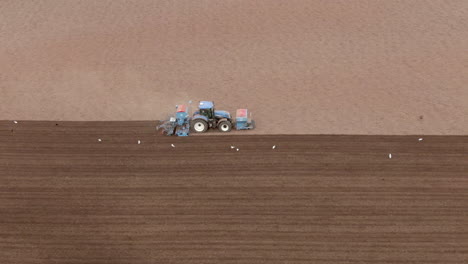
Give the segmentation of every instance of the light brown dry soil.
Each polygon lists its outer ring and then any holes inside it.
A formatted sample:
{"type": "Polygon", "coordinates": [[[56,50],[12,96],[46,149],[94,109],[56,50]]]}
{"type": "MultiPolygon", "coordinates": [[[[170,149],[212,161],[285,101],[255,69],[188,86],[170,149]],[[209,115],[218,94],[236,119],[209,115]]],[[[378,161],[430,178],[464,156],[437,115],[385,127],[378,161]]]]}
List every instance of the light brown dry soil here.
{"type": "Polygon", "coordinates": [[[63,1],[55,0],[33,1],[2,0],[0,6],[0,120],[155,120],[164,118],[173,112],[174,106],[191,100],[214,100],[218,108],[232,111],[243,107],[250,108],[259,127],[254,133],[363,134],[468,134],[468,0],[387,0],[219,1],[87,0],[63,1]]]}

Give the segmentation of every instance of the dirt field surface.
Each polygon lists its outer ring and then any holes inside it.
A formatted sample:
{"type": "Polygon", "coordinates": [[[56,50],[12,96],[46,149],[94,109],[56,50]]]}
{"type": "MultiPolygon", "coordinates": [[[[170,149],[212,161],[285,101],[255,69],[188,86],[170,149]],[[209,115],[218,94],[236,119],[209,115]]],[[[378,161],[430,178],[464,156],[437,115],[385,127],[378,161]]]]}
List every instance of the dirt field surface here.
{"type": "Polygon", "coordinates": [[[174,106],[192,100],[214,100],[219,109],[234,111],[238,108],[251,108],[258,127],[254,134],[403,134],[468,135],[468,95],[468,0],[290,0],[286,1],[150,0],[79,0],[69,1],[51,0],[31,1],[1,0],[0,8],[0,120],[158,120],[173,112],[174,106]]]}
{"type": "Polygon", "coordinates": [[[468,136],[422,136],[422,142],[415,136],[213,136],[180,138],[158,136],[154,131],[154,124],[146,122],[0,122],[0,263],[249,263],[326,263],[331,264],[350,263],[468,263],[468,136]],[[240,150],[231,149],[231,144],[240,150]]]}

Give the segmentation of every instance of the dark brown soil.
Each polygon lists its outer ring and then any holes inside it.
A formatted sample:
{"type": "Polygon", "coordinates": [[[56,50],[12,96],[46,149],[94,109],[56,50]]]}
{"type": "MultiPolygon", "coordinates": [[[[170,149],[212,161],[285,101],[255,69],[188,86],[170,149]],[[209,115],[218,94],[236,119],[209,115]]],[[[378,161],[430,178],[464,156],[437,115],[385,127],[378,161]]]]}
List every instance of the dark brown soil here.
{"type": "Polygon", "coordinates": [[[238,136],[212,136],[180,138],[158,136],[154,131],[154,122],[6,122],[0,123],[0,263],[243,263],[248,264],[265,263],[468,263],[468,137],[464,136],[238,136]],[[240,150],[231,149],[231,144],[240,150]]]}

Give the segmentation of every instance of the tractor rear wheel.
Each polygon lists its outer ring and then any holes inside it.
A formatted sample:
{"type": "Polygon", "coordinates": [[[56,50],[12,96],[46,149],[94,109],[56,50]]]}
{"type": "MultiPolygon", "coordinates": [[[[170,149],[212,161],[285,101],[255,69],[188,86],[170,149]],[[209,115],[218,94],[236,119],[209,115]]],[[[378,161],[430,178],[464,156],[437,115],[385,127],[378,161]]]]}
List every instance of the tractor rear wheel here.
{"type": "Polygon", "coordinates": [[[208,124],[205,120],[201,119],[197,119],[193,121],[191,127],[194,132],[201,133],[206,132],[208,128],[208,124]]]}
{"type": "Polygon", "coordinates": [[[218,126],[219,131],[223,132],[227,132],[231,131],[232,125],[229,121],[223,121],[219,123],[218,126]]]}

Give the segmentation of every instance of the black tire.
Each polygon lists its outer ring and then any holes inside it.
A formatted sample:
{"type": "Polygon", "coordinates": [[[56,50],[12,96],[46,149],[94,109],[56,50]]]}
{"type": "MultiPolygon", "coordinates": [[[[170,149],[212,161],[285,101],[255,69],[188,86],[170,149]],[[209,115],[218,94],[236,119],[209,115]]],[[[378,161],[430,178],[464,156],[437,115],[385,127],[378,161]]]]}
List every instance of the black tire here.
{"type": "Polygon", "coordinates": [[[228,121],[223,121],[218,124],[218,130],[221,132],[230,132],[232,128],[232,124],[228,121]]]}
{"type": "Polygon", "coordinates": [[[194,132],[199,133],[203,133],[207,131],[208,129],[208,124],[205,120],[201,119],[195,119],[197,120],[192,120],[191,125],[191,130],[194,132]]]}

